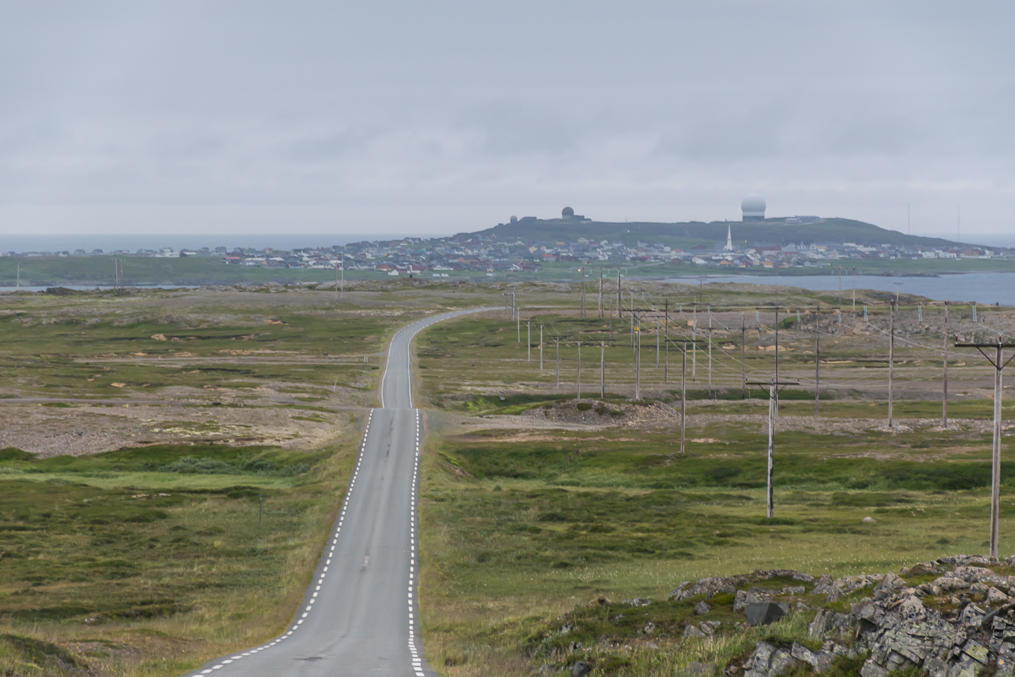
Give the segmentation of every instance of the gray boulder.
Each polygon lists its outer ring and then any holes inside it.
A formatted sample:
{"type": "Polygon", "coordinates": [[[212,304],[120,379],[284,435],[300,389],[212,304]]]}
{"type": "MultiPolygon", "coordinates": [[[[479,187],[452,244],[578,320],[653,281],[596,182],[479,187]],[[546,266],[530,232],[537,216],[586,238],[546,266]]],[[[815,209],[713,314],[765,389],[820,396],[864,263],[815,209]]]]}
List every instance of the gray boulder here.
{"type": "Polygon", "coordinates": [[[744,610],[747,624],[751,626],[766,625],[776,621],[785,616],[789,611],[788,604],[766,601],[749,603],[744,610]]]}
{"type": "Polygon", "coordinates": [[[572,665],[571,672],[572,677],[583,677],[592,671],[592,666],[587,662],[583,660],[579,660],[572,665]]]}

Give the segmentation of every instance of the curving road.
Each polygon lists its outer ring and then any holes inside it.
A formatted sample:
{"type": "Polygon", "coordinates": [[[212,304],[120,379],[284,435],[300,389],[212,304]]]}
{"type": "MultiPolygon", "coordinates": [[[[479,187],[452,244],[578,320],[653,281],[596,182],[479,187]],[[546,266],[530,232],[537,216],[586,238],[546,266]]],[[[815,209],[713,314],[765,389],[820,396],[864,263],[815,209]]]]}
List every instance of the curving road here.
{"type": "Polygon", "coordinates": [[[374,675],[422,677],[436,674],[423,663],[418,624],[417,581],[416,504],[421,432],[421,416],[412,403],[410,347],[413,337],[421,330],[438,321],[486,309],[473,309],[446,313],[420,320],[398,330],[390,343],[381,388],[381,408],[372,410],[362,440],[358,460],[340,513],[299,611],[284,634],[257,647],[212,661],[188,675],[241,675],[245,677],[319,677],[374,675]]]}

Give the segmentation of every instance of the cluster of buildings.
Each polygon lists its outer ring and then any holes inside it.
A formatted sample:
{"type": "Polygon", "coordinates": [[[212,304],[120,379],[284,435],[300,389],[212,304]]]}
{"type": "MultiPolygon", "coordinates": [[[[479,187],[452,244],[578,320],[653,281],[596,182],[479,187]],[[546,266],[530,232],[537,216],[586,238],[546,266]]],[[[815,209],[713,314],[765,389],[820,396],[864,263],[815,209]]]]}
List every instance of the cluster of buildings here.
{"type": "MultiPolygon", "coordinates": [[[[286,268],[372,271],[392,276],[447,277],[454,272],[484,273],[491,276],[503,272],[535,271],[547,264],[566,262],[619,266],[640,263],[678,263],[739,269],[823,266],[833,261],[870,259],[989,258],[1000,253],[981,247],[930,248],[883,244],[874,246],[847,242],[835,244],[810,243],[755,246],[735,239],[737,224],[726,222],[724,245],[717,226],[715,244],[699,246],[689,251],[649,242],[626,243],[611,239],[591,240],[572,228],[591,220],[566,206],[558,219],[544,221],[532,216],[510,218],[509,224],[518,226],[438,238],[410,237],[384,241],[365,241],[341,245],[280,250],[269,248],[242,248],[150,249],[108,252],[117,255],[160,257],[215,257],[230,265],[264,268],[286,268]],[[538,232],[520,227],[533,223],[546,225],[547,241],[529,241],[512,232],[538,232]]],[[[766,221],[764,199],[752,195],[741,202],[742,223],[753,224],[766,221]]],[[[815,216],[794,216],[767,220],[774,225],[818,223],[823,219],[815,216]]],[[[54,252],[58,256],[103,255],[102,250],[54,252]]]]}

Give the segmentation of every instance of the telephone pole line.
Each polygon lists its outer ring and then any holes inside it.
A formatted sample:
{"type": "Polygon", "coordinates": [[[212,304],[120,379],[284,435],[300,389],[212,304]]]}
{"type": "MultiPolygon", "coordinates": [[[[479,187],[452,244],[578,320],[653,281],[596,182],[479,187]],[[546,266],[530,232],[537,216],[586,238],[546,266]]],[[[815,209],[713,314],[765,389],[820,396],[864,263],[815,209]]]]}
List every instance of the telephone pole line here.
{"type": "Polygon", "coordinates": [[[769,390],[768,437],[767,460],[767,516],[770,520],[774,514],[774,431],[777,412],[777,387],[788,385],[799,385],[798,381],[779,381],[774,378],[768,381],[748,381],[747,383],[753,385],[767,385],[769,390]]]}
{"type": "Polygon", "coordinates": [[[669,332],[668,299],[665,299],[664,308],[664,344],[665,348],[664,365],[664,385],[668,385],[668,366],[669,344],[669,332]]]}
{"type": "Polygon", "coordinates": [[[694,344],[694,339],[689,340],[684,339],[679,346],[681,354],[681,395],[680,399],[681,405],[681,415],[680,454],[684,455],[686,444],[686,394],[687,358],[688,346],[694,344]]]}
{"type": "Polygon", "coordinates": [[[819,417],[820,381],[820,331],[818,313],[815,311],[815,373],[814,416],[819,417]]]}
{"type": "Polygon", "coordinates": [[[600,321],[603,320],[604,311],[603,302],[603,295],[604,281],[603,272],[601,269],[600,273],[598,293],[598,318],[600,321]]]}
{"type": "Polygon", "coordinates": [[[576,399],[579,400],[581,399],[581,342],[580,339],[577,343],[577,358],[576,381],[577,382],[576,399]]]}
{"type": "Polygon", "coordinates": [[[944,307],[943,357],[943,371],[942,394],[942,425],[947,428],[948,420],[947,412],[948,394],[948,358],[949,324],[949,310],[947,300],[944,307]]]}
{"type": "Polygon", "coordinates": [[[681,350],[681,425],[680,448],[680,454],[684,455],[685,451],[686,427],[686,360],[687,344],[685,343],[681,350]]]}
{"type": "Polygon", "coordinates": [[[742,399],[747,399],[746,373],[745,352],[746,336],[745,317],[743,312],[741,312],[741,334],[740,357],[742,381],[742,399]]]}
{"type": "Polygon", "coordinates": [[[635,386],[634,397],[635,401],[640,400],[640,359],[641,337],[640,326],[636,323],[634,327],[635,339],[635,386]]]}
{"type": "Polygon", "coordinates": [[[618,267],[617,276],[617,318],[618,320],[622,319],[622,297],[621,274],[620,270],[618,267]]]}
{"type": "Polygon", "coordinates": [[[692,339],[691,344],[692,352],[691,375],[692,381],[696,381],[696,347],[697,343],[696,336],[697,331],[696,320],[696,304],[692,308],[692,339]]]}
{"type": "Polygon", "coordinates": [[[1004,360],[1004,348],[1015,348],[1015,343],[1005,343],[999,335],[995,343],[965,343],[955,342],[954,347],[971,347],[977,349],[995,369],[994,382],[992,461],[990,531],[990,556],[993,561],[998,560],[998,534],[1000,479],[1000,451],[1002,431],[1001,421],[1003,388],[1002,373],[1005,367],[1015,358],[1015,354],[1004,360]],[[993,358],[987,349],[993,349],[993,358]]]}
{"type": "Polygon", "coordinates": [[[559,337],[555,337],[555,390],[559,391],[560,386],[559,353],[559,337]]]}
{"type": "Polygon", "coordinates": [[[531,320],[527,320],[527,362],[531,362],[531,320]]]}
{"type": "Polygon", "coordinates": [[[579,267],[578,271],[580,276],[580,297],[581,313],[580,315],[582,320],[586,319],[585,306],[585,275],[584,268],[579,267]]]}
{"type": "Polygon", "coordinates": [[[712,398],[712,317],[710,305],[707,308],[707,319],[708,323],[707,334],[707,350],[708,372],[708,383],[709,397],[712,398]]]}
{"type": "Polygon", "coordinates": [[[605,399],[605,340],[601,340],[601,349],[600,372],[600,398],[601,400],[605,399]]]}
{"type": "Polygon", "coordinates": [[[890,429],[894,427],[893,410],[894,370],[894,347],[895,343],[894,318],[895,304],[891,302],[889,307],[890,313],[890,332],[889,355],[888,401],[888,426],[890,429]]]}

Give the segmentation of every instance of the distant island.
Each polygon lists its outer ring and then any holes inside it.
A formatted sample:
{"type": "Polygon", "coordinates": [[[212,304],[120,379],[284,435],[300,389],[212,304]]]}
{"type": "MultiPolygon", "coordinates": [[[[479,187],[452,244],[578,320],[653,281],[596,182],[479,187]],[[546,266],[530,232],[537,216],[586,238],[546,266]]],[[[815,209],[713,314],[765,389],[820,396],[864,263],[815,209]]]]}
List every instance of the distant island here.
{"type": "Polygon", "coordinates": [[[193,285],[262,283],[339,283],[345,279],[522,279],[575,280],[593,270],[623,269],[628,276],[656,277],[739,273],[824,274],[858,273],[907,275],[1015,270],[1012,249],[910,235],[853,219],[800,216],[766,218],[761,198],[745,198],[743,221],[683,222],[611,222],[594,220],[565,207],[558,218],[515,217],[487,229],[434,238],[415,237],[291,249],[233,247],[91,251],[9,252],[0,259],[0,286],[13,287],[55,285],[193,285]]]}

